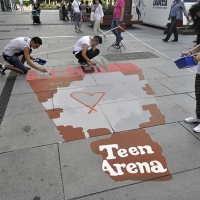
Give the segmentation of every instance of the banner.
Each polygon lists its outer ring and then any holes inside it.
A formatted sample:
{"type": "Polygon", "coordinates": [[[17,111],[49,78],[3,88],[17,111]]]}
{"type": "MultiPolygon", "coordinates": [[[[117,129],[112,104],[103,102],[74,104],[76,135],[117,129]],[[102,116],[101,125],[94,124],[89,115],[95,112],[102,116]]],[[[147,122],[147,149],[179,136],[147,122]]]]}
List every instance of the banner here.
{"type": "MultiPolygon", "coordinates": [[[[157,26],[164,27],[165,27],[168,22],[169,22],[168,19],[170,11],[171,5],[172,4],[174,0],[132,0],[132,11],[133,19],[136,20],[143,20],[144,23],[157,26]]],[[[198,1],[196,0],[184,0],[186,9],[188,11],[191,6],[192,5],[198,1]]],[[[187,21],[183,14],[183,25],[187,25],[187,21]]]]}

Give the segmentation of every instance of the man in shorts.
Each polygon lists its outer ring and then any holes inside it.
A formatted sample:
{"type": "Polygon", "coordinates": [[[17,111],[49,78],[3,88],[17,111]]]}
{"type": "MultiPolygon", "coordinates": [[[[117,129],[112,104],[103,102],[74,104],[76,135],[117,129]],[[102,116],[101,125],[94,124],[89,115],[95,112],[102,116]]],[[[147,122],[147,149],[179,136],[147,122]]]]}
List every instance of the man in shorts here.
{"type": "Polygon", "coordinates": [[[95,47],[99,44],[102,44],[102,38],[99,36],[95,36],[93,37],[89,36],[85,36],[81,38],[76,42],[73,53],[78,60],[78,62],[82,65],[80,66],[85,66],[90,64],[94,66],[97,64],[91,60],[93,58],[99,54],[100,52],[100,50],[95,47]]]}
{"type": "Polygon", "coordinates": [[[79,4],[78,0],[74,0],[72,4],[72,9],[74,13],[75,28],[75,32],[83,32],[81,31],[81,27],[82,21],[81,17],[80,2],[79,4]]]}
{"type": "Polygon", "coordinates": [[[40,47],[41,44],[42,46],[42,41],[39,37],[35,37],[31,39],[27,37],[19,37],[10,41],[5,47],[3,51],[2,55],[5,61],[9,63],[11,65],[2,65],[0,62],[0,73],[4,75],[6,74],[5,71],[7,69],[11,70],[24,74],[26,74],[30,68],[26,67],[24,64],[25,60],[29,66],[33,68],[42,72],[46,72],[48,71],[44,68],[39,67],[32,62],[31,60],[35,60],[34,59],[30,54],[32,51],[32,49],[36,49],[40,47]],[[17,57],[22,56],[22,58],[21,60],[17,57]]]}

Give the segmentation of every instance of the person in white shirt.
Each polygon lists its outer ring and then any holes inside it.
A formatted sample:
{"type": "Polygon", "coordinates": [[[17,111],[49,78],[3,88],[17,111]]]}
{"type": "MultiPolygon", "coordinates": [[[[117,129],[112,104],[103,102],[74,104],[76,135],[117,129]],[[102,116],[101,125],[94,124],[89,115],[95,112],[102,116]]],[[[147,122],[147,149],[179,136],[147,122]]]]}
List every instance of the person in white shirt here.
{"type": "Polygon", "coordinates": [[[42,41],[39,37],[35,37],[31,39],[27,37],[19,37],[10,41],[5,47],[3,51],[2,55],[5,61],[9,63],[11,65],[2,65],[0,62],[0,73],[4,75],[6,74],[5,71],[7,69],[11,70],[24,74],[26,74],[30,68],[26,67],[24,64],[25,60],[29,66],[33,68],[42,72],[46,72],[48,71],[44,68],[39,67],[32,62],[31,60],[35,60],[30,54],[32,51],[32,49],[36,49],[40,47],[41,44],[42,46],[42,41]],[[18,56],[22,56],[22,58],[23,59],[19,60],[18,56]]]}
{"type": "Polygon", "coordinates": [[[72,4],[72,8],[74,12],[75,29],[75,32],[81,32],[81,28],[82,22],[81,16],[80,3],[79,4],[78,0],[74,0],[72,4]]]}
{"type": "Polygon", "coordinates": [[[104,23],[103,22],[103,19],[104,15],[102,7],[102,1],[100,0],[95,0],[96,5],[95,3],[94,18],[94,24],[93,31],[94,29],[94,33],[96,36],[98,31],[99,32],[103,34],[104,38],[106,38],[106,36],[102,30],[100,28],[100,24],[104,23]]]}
{"type": "Polygon", "coordinates": [[[23,2],[23,0],[19,0],[20,7],[21,11],[24,11],[23,2]]]}
{"type": "Polygon", "coordinates": [[[95,47],[99,44],[102,44],[102,38],[100,36],[96,36],[92,37],[93,36],[85,36],[81,38],[76,42],[76,43],[74,47],[73,53],[78,60],[79,64],[80,62],[81,66],[84,66],[90,64],[95,66],[97,64],[91,60],[93,58],[99,54],[100,52],[100,50],[95,47]]]}

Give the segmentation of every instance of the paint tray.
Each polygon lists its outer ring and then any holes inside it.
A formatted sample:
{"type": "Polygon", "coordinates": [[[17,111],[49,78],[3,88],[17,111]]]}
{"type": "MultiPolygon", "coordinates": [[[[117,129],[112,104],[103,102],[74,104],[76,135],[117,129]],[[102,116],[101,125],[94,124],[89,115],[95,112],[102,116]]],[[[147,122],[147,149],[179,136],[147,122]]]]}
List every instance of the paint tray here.
{"type": "Polygon", "coordinates": [[[193,57],[194,56],[185,56],[181,58],[176,60],[176,61],[173,62],[177,65],[177,66],[179,69],[188,68],[192,67],[197,65],[198,64],[194,62],[193,57]]]}
{"type": "Polygon", "coordinates": [[[41,65],[45,65],[47,61],[44,60],[40,58],[37,58],[33,61],[41,65]]]}

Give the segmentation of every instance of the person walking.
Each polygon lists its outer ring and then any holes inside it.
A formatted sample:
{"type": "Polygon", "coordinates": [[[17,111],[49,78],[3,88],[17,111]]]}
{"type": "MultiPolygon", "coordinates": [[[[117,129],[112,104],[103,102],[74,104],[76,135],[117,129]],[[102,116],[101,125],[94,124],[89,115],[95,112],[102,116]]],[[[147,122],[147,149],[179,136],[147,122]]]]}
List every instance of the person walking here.
{"type": "Polygon", "coordinates": [[[29,66],[33,68],[42,72],[46,72],[48,71],[44,68],[39,67],[32,62],[31,60],[35,60],[34,59],[30,54],[32,51],[32,49],[36,49],[40,47],[42,45],[42,41],[39,37],[35,37],[31,39],[27,37],[19,37],[10,41],[5,47],[3,51],[2,55],[5,61],[9,63],[11,65],[4,65],[0,63],[0,72],[2,75],[6,75],[5,70],[9,69],[23,74],[26,74],[30,68],[26,67],[24,64],[25,60],[29,66]],[[19,60],[18,56],[23,56],[21,60],[19,60]]]}
{"type": "Polygon", "coordinates": [[[63,16],[63,21],[66,21],[66,17],[67,17],[67,21],[69,21],[68,13],[66,9],[66,2],[63,0],[61,3],[62,12],[63,16]]]}
{"type": "MultiPolygon", "coordinates": [[[[199,125],[194,128],[193,131],[200,133],[200,45],[197,45],[196,47],[188,51],[184,52],[183,51],[181,52],[183,56],[188,55],[193,55],[194,57],[194,61],[199,64],[197,64],[196,69],[195,87],[196,111],[196,115],[194,116],[189,117],[185,119],[185,122],[190,123],[199,123],[199,125]]],[[[197,4],[192,5],[190,9],[189,10],[190,22],[194,23],[192,24],[191,28],[196,31],[197,34],[200,34],[200,2],[195,3],[197,4]]]]}
{"type": "Polygon", "coordinates": [[[70,2],[69,1],[68,8],[69,13],[70,11],[70,16],[71,22],[74,21],[74,16],[72,6],[72,2],[74,1],[70,2]]]}
{"type": "Polygon", "coordinates": [[[171,25],[167,35],[165,39],[161,39],[165,42],[169,42],[168,41],[171,36],[173,32],[174,34],[174,39],[170,41],[173,42],[178,42],[178,35],[177,28],[177,24],[180,19],[182,19],[182,12],[183,12],[187,19],[188,20],[189,20],[184,3],[182,0],[174,0],[171,6],[169,15],[168,20],[171,20],[171,25]]]}
{"type": "Polygon", "coordinates": [[[81,29],[82,22],[81,15],[80,2],[79,4],[78,0],[74,0],[72,4],[72,8],[74,12],[75,29],[75,32],[82,32],[81,29]]]}
{"type": "Polygon", "coordinates": [[[23,0],[19,0],[20,7],[21,11],[24,11],[23,2],[23,0]]]}
{"type": "Polygon", "coordinates": [[[104,23],[103,22],[103,19],[104,15],[102,7],[102,1],[100,0],[95,0],[96,10],[95,8],[94,15],[94,23],[93,27],[94,33],[96,36],[98,31],[99,32],[103,34],[104,38],[106,38],[106,36],[102,30],[100,28],[100,24],[104,23]]]}
{"type": "Polygon", "coordinates": [[[122,39],[123,41],[123,36],[122,38],[121,33],[116,27],[118,27],[119,24],[123,22],[124,13],[125,1],[123,0],[117,0],[114,6],[113,18],[112,22],[111,27],[113,33],[116,37],[116,41],[114,45],[117,49],[118,48],[120,47],[120,43],[122,39]]]}
{"type": "Polygon", "coordinates": [[[83,22],[86,22],[87,14],[86,9],[86,5],[83,0],[81,2],[81,10],[82,18],[83,22]]]}
{"type": "Polygon", "coordinates": [[[86,1],[86,11],[88,16],[89,16],[91,12],[91,8],[89,4],[88,5],[88,1],[86,1]]]}

